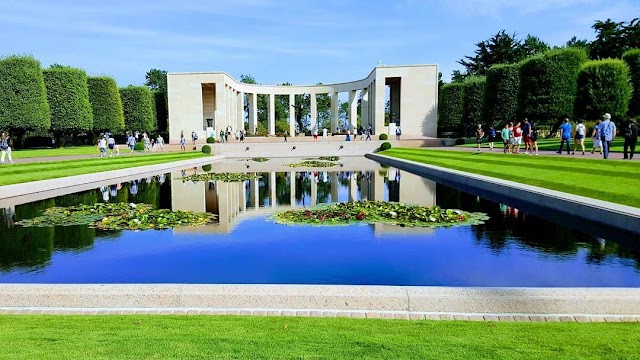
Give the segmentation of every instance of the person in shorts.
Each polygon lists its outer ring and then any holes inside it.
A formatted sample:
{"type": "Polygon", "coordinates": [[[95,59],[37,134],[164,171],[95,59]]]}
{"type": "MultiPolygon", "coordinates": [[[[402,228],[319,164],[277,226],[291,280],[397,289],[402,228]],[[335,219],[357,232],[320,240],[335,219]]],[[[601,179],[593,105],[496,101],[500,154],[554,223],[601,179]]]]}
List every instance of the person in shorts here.
{"type": "Polygon", "coordinates": [[[98,148],[100,155],[101,158],[106,157],[107,150],[107,141],[104,136],[101,136],[98,141],[98,148]]]}
{"type": "Polygon", "coordinates": [[[527,154],[531,155],[533,152],[532,148],[531,131],[532,133],[531,125],[527,117],[526,119],[525,117],[523,127],[522,125],[523,140],[525,144],[525,154],[527,154]]]}
{"type": "Polygon", "coordinates": [[[181,151],[186,151],[186,140],[183,133],[181,133],[180,142],[180,147],[181,151]]]}
{"type": "Polygon", "coordinates": [[[484,133],[480,124],[479,123],[475,133],[477,141],[477,151],[481,151],[482,143],[484,135],[484,133]]]}
{"type": "Polygon", "coordinates": [[[493,125],[491,125],[489,129],[488,143],[489,145],[490,151],[493,151],[494,146],[494,142],[497,134],[495,129],[493,125]]]}
{"type": "Polygon", "coordinates": [[[535,149],[535,154],[537,157],[538,153],[538,141],[539,133],[537,127],[533,127],[535,126],[531,123],[531,152],[533,152],[534,147],[535,149]]]}
{"type": "Polygon", "coordinates": [[[108,137],[107,143],[110,153],[111,158],[114,154],[115,144],[115,140],[111,134],[108,137]]]}
{"type": "Polygon", "coordinates": [[[601,120],[597,119],[594,127],[592,131],[593,147],[591,153],[594,154],[596,149],[599,149],[599,153],[602,155],[603,154],[603,150],[601,136],[601,120]]]}
{"type": "Polygon", "coordinates": [[[520,146],[522,142],[523,130],[522,132],[521,123],[517,122],[513,129],[513,140],[514,138],[513,147],[513,153],[518,154],[519,154],[520,146]]]}
{"type": "Polygon", "coordinates": [[[130,155],[133,155],[135,148],[136,140],[134,136],[132,135],[131,134],[128,138],[127,143],[130,149],[130,155]]]}
{"type": "Polygon", "coordinates": [[[8,156],[8,160],[10,164],[13,164],[12,155],[11,142],[9,134],[7,132],[3,132],[0,136],[0,143],[1,159],[0,164],[4,165],[5,161],[5,157],[8,156]]]}
{"type": "Polygon", "coordinates": [[[163,151],[164,140],[162,136],[159,134],[157,137],[156,141],[156,145],[157,145],[159,151],[163,151]]]}
{"type": "Polygon", "coordinates": [[[503,141],[504,149],[504,154],[509,153],[510,147],[510,132],[508,124],[505,123],[504,127],[501,131],[501,136],[503,141]]]}
{"type": "Polygon", "coordinates": [[[574,155],[577,148],[578,144],[580,144],[582,151],[582,155],[585,155],[585,150],[584,141],[586,134],[586,128],[582,120],[578,120],[578,123],[575,128],[574,141],[574,145],[572,153],[572,155],[574,155]]]}
{"type": "Polygon", "coordinates": [[[318,132],[317,128],[314,128],[313,133],[314,142],[315,141],[317,141],[318,137],[318,132]]]}

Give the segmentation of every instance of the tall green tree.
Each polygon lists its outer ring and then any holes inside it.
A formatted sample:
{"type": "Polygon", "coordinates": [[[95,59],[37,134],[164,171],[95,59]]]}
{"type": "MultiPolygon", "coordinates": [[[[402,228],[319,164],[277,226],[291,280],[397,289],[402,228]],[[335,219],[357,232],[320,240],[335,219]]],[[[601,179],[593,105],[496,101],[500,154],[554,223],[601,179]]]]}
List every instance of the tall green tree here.
{"type": "Polygon", "coordinates": [[[144,85],[148,87],[151,90],[155,90],[167,94],[167,71],[153,68],[147,72],[145,76],[145,81],[144,85]]]}
{"type": "Polygon", "coordinates": [[[590,43],[588,40],[584,39],[579,39],[578,40],[576,36],[573,36],[572,38],[565,43],[565,47],[573,47],[582,49],[587,52],[591,51],[590,50],[590,43]]]}
{"type": "Polygon", "coordinates": [[[457,62],[465,67],[468,74],[477,75],[485,75],[488,68],[495,64],[505,64],[514,63],[521,60],[521,56],[520,43],[515,34],[509,34],[503,29],[489,39],[480,42],[476,44],[476,49],[473,56],[466,56],[457,62]]]}
{"type": "Polygon", "coordinates": [[[166,132],[168,128],[168,99],[167,76],[167,71],[154,68],[145,73],[145,85],[152,91],[155,107],[154,109],[157,127],[158,131],[162,132],[166,132]]]}
{"type": "Polygon", "coordinates": [[[457,82],[444,85],[439,95],[438,118],[438,126],[441,128],[460,128],[462,127],[464,108],[464,85],[460,82],[457,82]]]}
{"type": "Polygon", "coordinates": [[[119,89],[122,102],[125,124],[126,128],[132,131],[151,132],[155,130],[155,119],[153,107],[153,97],[150,90],[143,86],[130,86],[119,89]]]}
{"type": "Polygon", "coordinates": [[[464,88],[463,106],[463,123],[467,125],[473,125],[482,123],[483,108],[486,82],[486,78],[481,76],[469,76],[463,84],[464,88]]]}
{"type": "Polygon", "coordinates": [[[518,95],[520,83],[519,72],[519,64],[504,64],[502,65],[495,65],[488,69],[486,80],[486,89],[484,101],[484,122],[490,124],[500,124],[515,120],[518,109],[518,95]]]}
{"type": "Polygon", "coordinates": [[[116,82],[113,78],[103,76],[98,77],[89,77],[87,81],[88,87],[89,99],[93,114],[93,129],[98,132],[102,132],[107,131],[117,133],[124,131],[124,118],[122,102],[116,82]]]}
{"type": "Polygon", "coordinates": [[[537,37],[529,34],[523,41],[520,46],[520,60],[527,58],[534,55],[548,51],[551,48],[548,44],[541,40],[537,37]]]}
{"type": "Polygon", "coordinates": [[[63,135],[68,135],[93,129],[93,114],[89,99],[89,93],[86,73],[82,70],[69,67],[55,67],[43,70],[43,76],[46,89],[48,102],[51,114],[51,128],[59,145],[65,145],[63,135]]]}
{"type": "Polygon", "coordinates": [[[595,60],[589,61],[582,65],[578,77],[577,85],[578,90],[575,103],[575,111],[576,115],[584,119],[592,119],[599,118],[603,113],[607,112],[611,114],[614,119],[621,119],[627,112],[632,93],[632,88],[629,77],[629,69],[623,60],[615,59],[606,59],[604,60],[595,60]]]}
{"type": "Polygon", "coordinates": [[[640,115],[640,48],[634,49],[628,51],[623,54],[623,59],[629,68],[630,72],[630,78],[633,88],[633,94],[629,106],[629,115],[635,117],[640,115]]]}

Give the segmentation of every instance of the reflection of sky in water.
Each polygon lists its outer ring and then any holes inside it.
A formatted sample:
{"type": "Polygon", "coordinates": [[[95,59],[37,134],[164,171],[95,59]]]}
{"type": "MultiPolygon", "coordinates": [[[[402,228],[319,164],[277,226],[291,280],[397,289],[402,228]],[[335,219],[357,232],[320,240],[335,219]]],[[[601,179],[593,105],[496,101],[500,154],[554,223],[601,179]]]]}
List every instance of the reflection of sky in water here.
{"type": "MultiPolygon", "coordinates": [[[[267,212],[257,213],[253,207],[256,197],[261,206],[270,206],[273,195],[278,206],[288,207],[291,201],[291,173],[263,174],[256,187],[249,182],[232,184],[191,184],[173,180],[180,172],[162,178],[144,179],[24,205],[4,210],[0,231],[0,282],[79,283],[259,283],[496,286],[640,286],[640,250],[623,245],[625,239],[615,237],[605,240],[528,214],[508,205],[495,203],[409,174],[390,169],[370,172],[302,172],[295,175],[294,200],[297,205],[310,205],[313,198],[320,202],[348,201],[353,198],[389,199],[428,205],[435,201],[442,207],[485,212],[492,217],[486,224],[472,227],[441,228],[436,230],[365,225],[327,227],[283,226],[267,220],[267,212]],[[111,201],[146,202],[164,208],[186,205],[216,210],[227,224],[198,229],[135,232],[131,231],[105,232],[84,227],[58,228],[22,228],[10,226],[12,221],[37,215],[41,210],[54,205],[63,206],[101,201],[106,197],[111,201]],[[277,186],[274,192],[270,187],[274,180],[277,186]]],[[[572,224],[576,220],[556,219],[559,223],[572,224]]]]}

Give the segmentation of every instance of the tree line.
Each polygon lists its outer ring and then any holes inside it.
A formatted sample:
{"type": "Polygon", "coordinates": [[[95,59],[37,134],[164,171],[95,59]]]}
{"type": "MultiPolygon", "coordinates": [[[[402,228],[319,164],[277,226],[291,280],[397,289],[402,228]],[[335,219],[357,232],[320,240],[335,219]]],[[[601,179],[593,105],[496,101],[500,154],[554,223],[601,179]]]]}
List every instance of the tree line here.
{"type": "Polygon", "coordinates": [[[81,69],[55,64],[43,70],[39,61],[31,56],[11,55],[0,59],[0,129],[10,133],[16,147],[20,147],[29,137],[49,138],[50,143],[60,146],[70,143],[74,144],[91,142],[100,133],[109,132],[121,135],[125,130],[145,132],[166,131],[166,71],[163,89],[152,90],[145,86],[130,86],[119,88],[113,78],[106,76],[89,76],[81,69]],[[156,95],[164,89],[164,97],[156,95]]]}
{"type": "Polygon", "coordinates": [[[451,83],[441,85],[439,96],[439,135],[458,134],[476,124],[501,124],[525,117],[539,124],[556,125],[565,117],[575,117],[593,121],[604,113],[610,113],[615,121],[619,121],[640,116],[640,22],[635,19],[629,22],[597,21],[593,26],[597,33],[595,41],[578,40],[574,37],[563,46],[553,48],[530,34],[522,41],[502,30],[492,37],[479,43],[473,56],[467,56],[458,62],[465,67],[465,72],[454,71],[451,83]]]}

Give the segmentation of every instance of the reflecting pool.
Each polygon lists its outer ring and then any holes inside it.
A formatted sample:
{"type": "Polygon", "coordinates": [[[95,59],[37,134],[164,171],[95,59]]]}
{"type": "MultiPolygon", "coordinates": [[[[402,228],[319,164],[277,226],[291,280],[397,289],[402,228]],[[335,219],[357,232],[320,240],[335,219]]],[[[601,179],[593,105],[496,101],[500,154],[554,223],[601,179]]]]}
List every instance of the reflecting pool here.
{"type": "MultiPolygon", "coordinates": [[[[95,189],[29,203],[16,203],[0,209],[0,282],[49,283],[222,283],[414,285],[469,286],[612,286],[640,287],[640,248],[636,240],[605,230],[593,236],[592,226],[576,218],[558,216],[515,206],[508,198],[499,203],[402,171],[369,162],[357,169],[339,168],[334,171],[299,171],[295,169],[257,172],[259,179],[234,183],[181,181],[181,175],[205,172],[201,167],[112,184],[95,189]],[[274,211],[359,199],[393,201],[487,213],[491,218],[483,225],[433,229],[377,225],[356,225],[333,227],[290,226],[277,224],[268,219],[274,211]],[[145,231],[104,231],[81,226],[42,228],[22,228],[13,222],[37,216],[47,207],[108,202],[148,203],[161,208],[211,212],[218,215],[218,222],[204,226],[145,231]]],[[[225,164],[214,164],[212,172],[224,169],[225,164]]]]}

